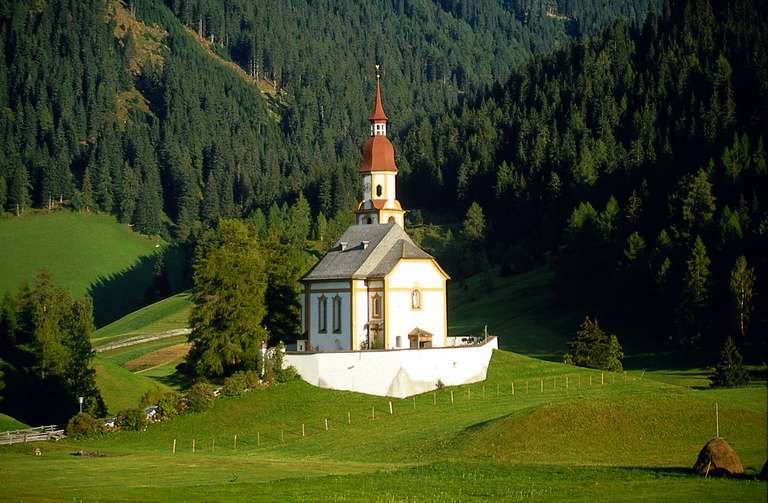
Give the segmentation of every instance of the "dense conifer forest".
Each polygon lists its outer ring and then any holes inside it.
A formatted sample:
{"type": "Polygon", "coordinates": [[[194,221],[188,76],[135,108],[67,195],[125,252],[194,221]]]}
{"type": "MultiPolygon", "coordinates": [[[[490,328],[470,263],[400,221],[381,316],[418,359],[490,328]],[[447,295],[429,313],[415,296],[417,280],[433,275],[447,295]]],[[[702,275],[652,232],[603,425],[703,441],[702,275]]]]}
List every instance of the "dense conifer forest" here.
{"type": "Polygon", "coordinates": [[[672,2],[638,28],[619,21],[586,42],[536,59],[473,104],[448,113],[430,123],[424,122],[407,134],[404,153],[413,167],[408,186],[431,186],[430,197],[411,196],[421,205],[443,210],[479,203],[488,219],[486,247],[492,261],[510,269],[523,269],[548,254],[556,268],[561,299],[650,338],[696,346],[719,345],[729,333],[757,343],[766,329],[768,303],[761,292],[768,292],[768,168],[765,143],[768,126],[768,10],[760,2],[697,2],[672,2]]]}

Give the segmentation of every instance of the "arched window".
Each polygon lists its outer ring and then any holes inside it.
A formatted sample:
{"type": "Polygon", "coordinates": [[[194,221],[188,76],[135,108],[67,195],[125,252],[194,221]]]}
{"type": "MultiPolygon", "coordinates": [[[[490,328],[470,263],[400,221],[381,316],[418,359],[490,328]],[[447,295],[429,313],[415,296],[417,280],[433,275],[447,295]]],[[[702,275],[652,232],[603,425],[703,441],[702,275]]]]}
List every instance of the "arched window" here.
{"type": "Polygon", "coordinates": [[[411,309],[416,310],[420,310],[422,307],[422,295],[420,289],[414,289],[411,293],[411,309]]]}
{"type": "Polygon", "coordinates": [[[395,223],[396,220],[395,219],[393,216],[390,216],[388,219],[388,223],[395,223]]]}
{"type": "Polygon", "coordinates": [[[333,327],[333,333],[341,333],[341,317],[342,313],[341,306],[341,297],[337,295],[333,298],[332,311],[333,321],[332,319],[333,327]]]}
{"type": "Polygon", "coordinates": [[[371,309],[371,318],[376,319],[381,318],[382,312],[382,297],[377,293],[372,297],[371,304],[372,304],[371,309]]]}
{"type": "Polygon", "coordinates": [[[370,215],[367,219],[367,224],[372,224],[373,222],[372,216],[371,218],[370,215]]]}
{"type": "Polygon", "coordinates": [[[323,333],[327,332],[327,300],[325,296],[321,295],[318,299],[318,326],[319,332],[323,333]]]}
{"type": "Polygon", "coordinates": [[[380,197],[382,194],[383,190],[381,185],[377,185],[376,188],[376,193],[377,197],[380,197]]]}

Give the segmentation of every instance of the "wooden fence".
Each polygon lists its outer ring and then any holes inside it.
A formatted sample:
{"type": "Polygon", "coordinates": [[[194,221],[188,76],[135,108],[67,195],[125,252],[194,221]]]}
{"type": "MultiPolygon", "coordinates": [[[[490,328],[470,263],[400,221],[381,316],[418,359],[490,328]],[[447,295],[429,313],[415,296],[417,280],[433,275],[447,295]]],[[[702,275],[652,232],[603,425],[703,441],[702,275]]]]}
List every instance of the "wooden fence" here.
{"type": "Polygon", "coordinates": [[[64,429],[57,425],[50,425],[48,426],[41,426],[32,428],[8,431],[0,433],[0,445],[9,445],[17,443],[52,440],[58,440],[65,437],[64,429]]]}

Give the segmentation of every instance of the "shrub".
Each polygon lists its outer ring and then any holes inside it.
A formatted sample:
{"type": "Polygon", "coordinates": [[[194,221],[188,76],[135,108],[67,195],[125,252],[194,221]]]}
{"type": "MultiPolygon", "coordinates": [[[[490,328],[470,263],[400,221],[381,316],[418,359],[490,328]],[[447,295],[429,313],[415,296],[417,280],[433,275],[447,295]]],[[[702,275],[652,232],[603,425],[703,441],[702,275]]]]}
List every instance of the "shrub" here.
{"type": "Polygon", "coordinates": [[[132,431],[141,431],[146,427],[147,423],[146,415],[143,410],[134,408],[132,409],[127,409],[120,411],[117,415],[116,426],[123,430],[132,431]]]}
{"type": "Polygon", "coordinates": [[[234,373],[229,377],[225,379],[223,386],[221,389],[221,394],[225,396],[239,396],[246,390],[247,386],[246,376],[245,372],[239,371],[234,373]]]}
{"type": "Polygon", "coordinates": [[[158,387],[148,390],[141,398],[139,402],[139,407],[142,408],[154,405],[158,405],[160,400],[167,392],[158,387]]]}
{"type": "Polygon", "coordinates": [[[574,339],[568,343],[569,352],[564,355],[564,363],[573,365],[618,372],[623,370],[622,363],[624,355],[620,344],[616,336],[607,334],[599,327],[597,320],[592,320],[587,316],[579,328],[574,339]]]}
{"type": "Polygon", "coordinates": [[[245,376],[246,384],[247,389],[255,389],[261,385],[261,381],[260,376],[258,371],[254,370],[250,370],[245,372],[245,376]]]}
{"type": "Polygon", "coordinates": [[[289,366],[276,373],[276,381],[279,383],[287,383],[301,378],[297,370],[294,366],[289,366]]]}
{"type": "Polygon", "coordinates": [[[212,406],[215,398],[213,393],[209,387],[201,383],[195,383],[187,391],[185,395],[186,403],[188,409],[193,412],[203,412],[209,410],[212,406]]]}
{"type": "Polygon", "coordinates": [[[742,358],[732,338],[728,336],[720,355],[720,359],[715,368],[715,372],[710,378],[713,386],[718,387],[734,387],[748,384],[749,378],[747,371],[744,367],[742,358]]]}
{"type": "Polygon", "coordinates": [[[69,420],[66,426],[66,433],[68,436],[77,437],[91,436],[101,432],[102,430],[102,425],[101,421],[84,412],[77,414],[71,418],[69,420]]]}
{"type": "Polygon", "coordinates": [[[158,413],[161,419],[166,420],[183,414],[185,410],[185,404],[182,395],[176,392],[167,392],[157,401],[158,413]]]}

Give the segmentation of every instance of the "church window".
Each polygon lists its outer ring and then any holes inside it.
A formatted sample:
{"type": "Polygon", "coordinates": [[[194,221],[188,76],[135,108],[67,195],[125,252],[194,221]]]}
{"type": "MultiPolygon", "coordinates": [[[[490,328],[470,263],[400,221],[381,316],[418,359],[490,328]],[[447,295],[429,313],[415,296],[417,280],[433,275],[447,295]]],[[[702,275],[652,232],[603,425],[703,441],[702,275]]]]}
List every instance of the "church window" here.
{"type": "Polygon", "coordinates": [[[381,318],[382,304],[382,298],[378,293],[372,297],[372,315],[371,317],[376,319],[381,318]]]}
{"type": "Polygon", "coordinates": [[[318,322],[319,332],[324,333],[327,331],[327,300],[325,296],[321,295],[318,300],[318,322]]]}
{"type": "Polygon", "coordinates": [[[367,224],[372,224],[373,222],[372,216],[371,218],[370,215],[367,219],[367,224]]]}
{"type": "Polygon", "coordinates": [[[333,332],[337,333],[341,332],[341,317],[342,313],[341,306],[341,297],[337,295],[333,299],[333,321],[333,332]]]}
{"type": "Polygon", "coordinates": [[[396,220],[395,219],[393,216],[390,216],[388,219],[388,223],[395,223],[396,220]]]}
{"type": "Polygon", "coordinates": [[[382,194],[383,190],[381,185],[377,185],[376,189],[376,193],[377,197],[380,197],[382,194]]]}
{"type": "Polygon", "coordinates": [[[416,310],[420,310],[422,307],[422,295],[420,289],[414,289],[411,293],[411,309],[416,310]]]}

